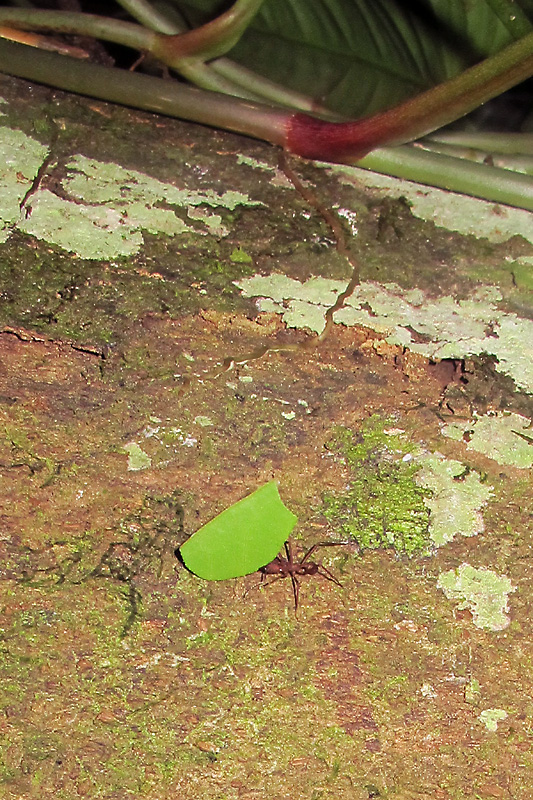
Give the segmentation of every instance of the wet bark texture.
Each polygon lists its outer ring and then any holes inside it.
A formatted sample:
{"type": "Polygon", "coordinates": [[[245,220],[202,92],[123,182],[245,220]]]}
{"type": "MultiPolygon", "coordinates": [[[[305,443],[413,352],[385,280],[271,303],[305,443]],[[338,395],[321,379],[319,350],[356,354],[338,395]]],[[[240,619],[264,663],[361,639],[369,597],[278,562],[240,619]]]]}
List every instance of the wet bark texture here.
{"type": "Polygon", "coordinates": [[[532,241],[525,236],[494,232],[508,217],[507,210],[472,200],[491,232],[480,238],[414,213],[416,189],[373,187],[362,172],[291,161],[305,194],[280,167],[276,149],[252,140],[63,94],[3,77],[0,86],[5,169],[2,211],[5,227],[0,252],[0,472],[3,490],[0,530],[2,794],[7,797],[170,798],[466,798],[530,798],[531,781],[531,587],[527,561],[531,548],[531,391],[532,241]],[[298,619],[287,579],[260,588],[259,575],[221,582],[203,582],[182,569],[174,548],[216,514],[273,477],[286,504],[298,516],[297,545],[355,537],[364,547],[329,548],[318,554],[343,587],[314,576],[302,579],[298,619]],[[320,326],[357,269],[354,292],[319,342],[320,326]],[[268,278],[259,292],[251,278],[268,278]]]}

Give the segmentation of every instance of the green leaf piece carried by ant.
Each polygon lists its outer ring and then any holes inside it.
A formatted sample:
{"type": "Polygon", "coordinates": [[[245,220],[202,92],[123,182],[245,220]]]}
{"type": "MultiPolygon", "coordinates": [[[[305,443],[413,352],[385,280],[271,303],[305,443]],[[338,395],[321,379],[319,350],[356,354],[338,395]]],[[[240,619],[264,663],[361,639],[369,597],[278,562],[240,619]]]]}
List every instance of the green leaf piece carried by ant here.
{"type": "Polygon", "coordinates": [[[187,569],[199,577],[208,580],[224,580],[251,574],[275,559],[287,540],[298,519],[283,503],[275,481],[270,481],[228,508],[198,530],[179,548],[179,555],[187,569]]]}

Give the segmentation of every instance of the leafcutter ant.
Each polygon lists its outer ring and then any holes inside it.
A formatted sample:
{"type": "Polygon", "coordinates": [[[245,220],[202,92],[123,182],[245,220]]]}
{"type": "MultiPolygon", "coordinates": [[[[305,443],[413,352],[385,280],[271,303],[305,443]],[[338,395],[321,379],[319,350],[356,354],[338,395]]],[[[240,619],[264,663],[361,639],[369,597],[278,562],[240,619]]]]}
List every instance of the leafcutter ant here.
{"type": "Polygon", "coordinates": [[[299,577],[318,575],[342,588],[342,585],[332,573],[322,564],[308,560],[313,552],[320,547],[357,544],[353,541],[339,542],[320,542],[315,544],[305,552],[300,561],[295,560],[291,539],[285,542],[285,557],[281,553],[272,561],[259,569],[262,582],[268,576],[273,576],[271,583],[280,578],[290,577],[294,594],[295,614],[297,614],[299,603],[299,577]]]}

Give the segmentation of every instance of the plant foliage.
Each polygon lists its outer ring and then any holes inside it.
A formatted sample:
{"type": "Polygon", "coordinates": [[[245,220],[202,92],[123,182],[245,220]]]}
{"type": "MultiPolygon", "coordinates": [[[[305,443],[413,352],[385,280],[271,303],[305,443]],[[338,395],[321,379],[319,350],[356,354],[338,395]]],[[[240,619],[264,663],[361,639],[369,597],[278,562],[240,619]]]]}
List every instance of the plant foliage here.
{"type": "MultiPolygon", "coordinates": [[[[240,41],[228,54],[230,58],[270,79],[314,98],[343,116],[357,117],[370,114],[398,103],[454,76],[480,60],[494,54],[508,44],[533,30],[533,0],[418,0],[299,0],[266,0],[240,41]]],[[[213,17],[226,6],[218,0],[177,0],[177,4],[193,26],[213,17]]]]}

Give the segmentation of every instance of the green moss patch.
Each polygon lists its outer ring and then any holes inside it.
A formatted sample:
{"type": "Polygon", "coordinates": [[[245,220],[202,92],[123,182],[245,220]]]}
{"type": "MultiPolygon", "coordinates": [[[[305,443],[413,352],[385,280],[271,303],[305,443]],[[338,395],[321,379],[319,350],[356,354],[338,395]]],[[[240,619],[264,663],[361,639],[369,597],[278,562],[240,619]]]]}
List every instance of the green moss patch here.
{"type": "Polygon", "coordinates": [[[345,428],[338,428],[327,446],[329,450],[343,459],[349,471],[349,482],[347,490],[342,494],[327,494],[324,498],[324,512],[327,519],[347,536],[354,539],[362,549],[375,549],[381,547],[392,547],[399,553],[410,555],[427,551],[429,542],[429,513],[424,501],[429,493],[415,482],[415,475],[419,467],[412,459],[408,446],[400,440],[399,436],[385,432],[389,422],[373,415],[364,426],[359,436],[345,428]]]}

